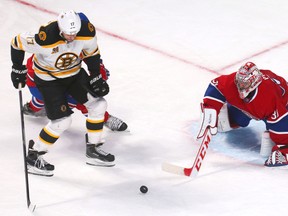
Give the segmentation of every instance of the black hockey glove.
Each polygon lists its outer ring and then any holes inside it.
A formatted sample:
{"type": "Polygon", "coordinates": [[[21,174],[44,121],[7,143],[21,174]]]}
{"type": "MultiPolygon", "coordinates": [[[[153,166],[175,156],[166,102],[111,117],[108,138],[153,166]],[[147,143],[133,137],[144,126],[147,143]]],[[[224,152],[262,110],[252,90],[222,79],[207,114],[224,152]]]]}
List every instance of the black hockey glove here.
{"type": "Polygon", "coordinates": [[[26,80],[27,69],[25,65],[23,65],[19,67],[20,66],[13,66],[15,65],[12,66],[11,79],[13,83],[13,85],[17,90],[20,82],[23,89],[24,86],[25,88],[26,80]]]}
{"type": "Polygon", "coordinates": [[[89,80],[89,89],[91,94],[95,97],[102,97],[108,94],[109,92],[109,86],[106,82],[102,77],[101,74],[97,76],[91,76],[89,80]]]}

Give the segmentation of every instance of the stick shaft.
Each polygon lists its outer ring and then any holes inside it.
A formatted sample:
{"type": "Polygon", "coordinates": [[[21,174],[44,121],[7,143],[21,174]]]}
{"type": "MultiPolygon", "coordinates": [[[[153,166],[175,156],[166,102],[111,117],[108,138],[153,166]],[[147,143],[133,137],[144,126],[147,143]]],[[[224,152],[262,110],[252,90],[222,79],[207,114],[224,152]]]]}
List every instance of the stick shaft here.
{"type": "Polygon", "coordinates": [[[26,145],[25,128],[24,118],[23,109],[23,103],[22,90],[21,83],[20,83],[18,88],[19,92],[19,100],[20,108],[21,126],[22,137],[23,151],[24,164],[25,180],[26,191],[27,205],[29,209],[30,203],[31,205],[30,197],[29,186],[28,173],[26,159],[27,154],[26,153],[26,145]]]}

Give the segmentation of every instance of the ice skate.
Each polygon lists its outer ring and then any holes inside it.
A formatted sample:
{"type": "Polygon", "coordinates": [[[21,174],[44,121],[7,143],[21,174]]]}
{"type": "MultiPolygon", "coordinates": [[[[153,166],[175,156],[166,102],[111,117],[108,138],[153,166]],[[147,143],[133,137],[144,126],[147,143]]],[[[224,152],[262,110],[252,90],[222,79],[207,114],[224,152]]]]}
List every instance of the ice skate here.
{"type": "Polygon", "coordinates": [[[33,149],[34,141],[32,140],[29,141],[29,146],[28,155],[26,158],[27,167],[28,173],[36,175],[47,176],[53,176],[54,165],[50,164],[44,160],[43,155],[47,153],[48,152],[42,151],[37,151],[33,149]]]}
{"type": "Polygon", "coordinates": [[[86,136],[86,159],[86,163],[90,165],[99,166],[110,167],[115,165],[114,160],[115,162],[115,158],[113,154],[108,153],[101,149],[101,147],[103,144],[104,143],[93,144],[89,143],[87,133],[86,136]]]}
{"type": "Polygon", "coordinates": [[[23,112],[25,115],[37,117],[43,117],[47,116],[46,113],[45,108],[42,109],[36,112],[31,109],[29,105],[29,102],[25,103],[27,104],[24,104],[23,108],[23,112]]]}
{"type": "Polygon", "coordinates": [[[268,167],[276,167],[288,165],[288,161],[287,160],[286,155],[283,155],[280,150],[276,150],[274,151],[273,151],[267,160],[266,160],[264,165],[268,167]]]}
{"type": "Polygon", "coordinates": [[[104,124],[106,127],[113,131],[123,131],[127,130],[128,127],[126,123],[120,119],[114,116],[110,115],[109,114],[109,118],[107,120],[104,124]]]}
{"type": "Polygon", "coordinates": [[[86,163],[90,165],[99,166],[109,167],[115,165],[114,160],[115,162],[115,156],[102,150],[101,147],[103,144],[104,143],[94,144],[90,144],[88,143],[86,147],[86,156],[87,158],[86,163]]]}

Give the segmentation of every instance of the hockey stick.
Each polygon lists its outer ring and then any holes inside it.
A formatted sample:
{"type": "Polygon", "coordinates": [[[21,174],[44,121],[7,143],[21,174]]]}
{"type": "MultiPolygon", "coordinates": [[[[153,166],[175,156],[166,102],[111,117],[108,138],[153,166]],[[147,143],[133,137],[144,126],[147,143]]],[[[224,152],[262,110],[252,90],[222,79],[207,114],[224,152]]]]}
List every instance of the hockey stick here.
{"type": "Polygon", "coordinates": [[[192,175],[192,176],[196,177],[198,174],[202,164],[202,162],[206,154],[208,147],[209,144],[211,140],[211,133],[209,127],[207,127],[204,133],[204,135],[199,149],[195,159],[192,167],[187,168],[179,166],[164,162],[162,165],[162,170],[167,172],[176,174],[181,175],[188,176],[188,177],[192,175]]]}
{"type": "Polygon", "coordinates": [[[27,206],[29,210],[33,212],[35,210],[36,206],[37,205],[32,205],[30,199],[29,186],[28,173],[26,159],[26,145],[25,128],[24,120],[23,107],[23,103],[22,90],[22,86],[20,82],[18,87],[19,93],[19,101],[20,107],[21,125],[22,138],[23,148],[24,166],[25,178],[26,192],[27,206]]]}

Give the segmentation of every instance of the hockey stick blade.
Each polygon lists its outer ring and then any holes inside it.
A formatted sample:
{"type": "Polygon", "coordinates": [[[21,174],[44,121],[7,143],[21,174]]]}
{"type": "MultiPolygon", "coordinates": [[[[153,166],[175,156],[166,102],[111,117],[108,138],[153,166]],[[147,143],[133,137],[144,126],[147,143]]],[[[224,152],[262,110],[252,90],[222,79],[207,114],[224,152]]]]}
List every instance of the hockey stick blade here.
{"type": "Polygon", "coordinates": [[[30,212],[34,212],[36,208],[36,205],[35,205],[31,203],[30,203],[28,208],[30,212]]]}
{"type": "Polygon", "coordinates": [[[202,140],[201,144],[196,157],[194,161],[194,163],[192,167],[188,168],[183,167],[172,164],[165,162],[162,165],[162,170],[167,172],[175,174],[189,177],[192,176],[194,177],[198,175],[203,160],[206,154],[208,147],[209,144],[211,140],[211,134],[209,129],[208,127],[205,131],[204,136],[202,140]]]}
{"type": "MultiPolygon", "coordinates": [[[[192,168],[187,168],[183,167],[173,164],[167,162],[163,162],[162,165],[162,169],[163,171],[175,174],[189,177],[190,175],[191,177],[192,168]]],[[[193,176],[197,176],[198,172],[193,172],[193,176]]]]}
{"type": "Polygon", "coordinates": [[[163,163],[162,164],[162,170],[167,172],[172,173],[179,175],[185,175],[184,170],[185,168],[172,164],[165,162],[163,163]]]}

